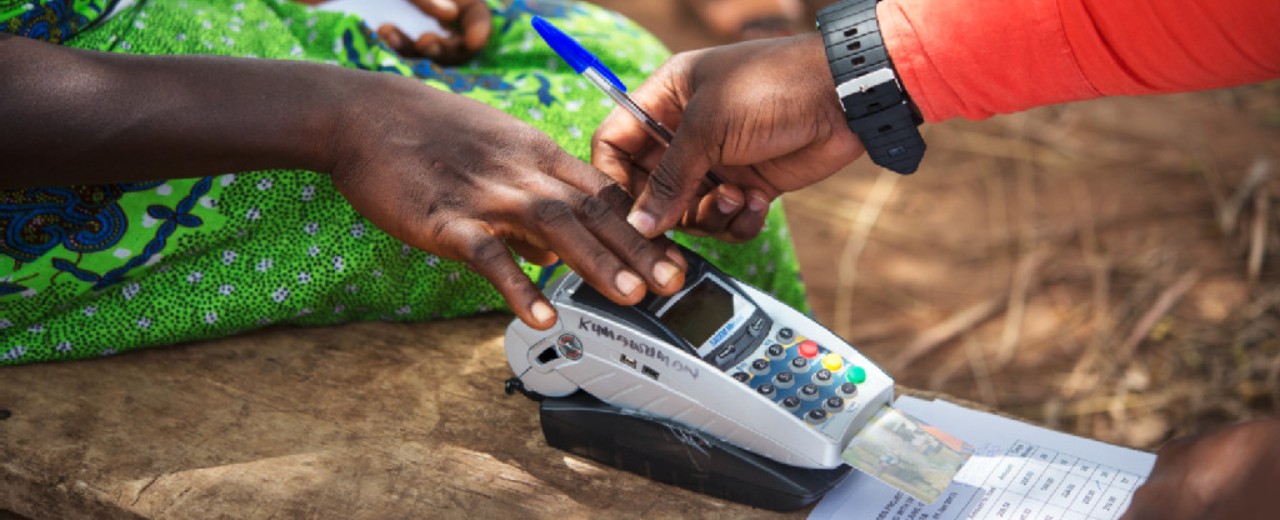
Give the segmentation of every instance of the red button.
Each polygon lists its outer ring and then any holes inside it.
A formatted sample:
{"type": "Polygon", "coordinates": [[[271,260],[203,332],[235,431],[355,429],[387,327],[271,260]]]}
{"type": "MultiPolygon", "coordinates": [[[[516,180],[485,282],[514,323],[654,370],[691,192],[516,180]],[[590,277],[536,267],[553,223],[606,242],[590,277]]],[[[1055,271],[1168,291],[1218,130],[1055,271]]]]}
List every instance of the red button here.
{"type": "Polygon", "coordinates": [[[811,340],[805,340],[799,344],[798,351],[801,356],[812,359],[816,357],[820,351],[817,343],[811,340]]]}

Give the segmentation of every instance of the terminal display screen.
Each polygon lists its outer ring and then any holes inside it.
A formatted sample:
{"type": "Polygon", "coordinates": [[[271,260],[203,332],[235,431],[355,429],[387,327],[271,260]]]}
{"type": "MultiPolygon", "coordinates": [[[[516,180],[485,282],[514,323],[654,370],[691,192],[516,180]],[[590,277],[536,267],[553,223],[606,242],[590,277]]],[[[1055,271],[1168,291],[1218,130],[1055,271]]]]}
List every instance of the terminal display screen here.
{"type": "Polygon", "coordinates": [[[733,295],[717,283],[704,279],[684,295],[681,299],[670,306],[659,318],[665,324],[695,347],[702,345],[734,315],[733,295]]]}

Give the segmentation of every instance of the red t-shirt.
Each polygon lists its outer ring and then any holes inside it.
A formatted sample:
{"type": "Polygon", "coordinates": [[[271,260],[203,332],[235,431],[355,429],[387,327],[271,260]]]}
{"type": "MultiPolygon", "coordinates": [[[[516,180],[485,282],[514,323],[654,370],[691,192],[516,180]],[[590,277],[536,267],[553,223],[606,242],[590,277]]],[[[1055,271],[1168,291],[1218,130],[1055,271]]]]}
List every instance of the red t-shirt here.
{"type": "Polygon", "coordinates": [[[1280,78],[1280,0],[882,0],[877,13],[885,45],[906,89],[929,122],[960,116],[975,120],[1038,106],[1105,96],[1166,93],[1218,88],[1280,78]]]}

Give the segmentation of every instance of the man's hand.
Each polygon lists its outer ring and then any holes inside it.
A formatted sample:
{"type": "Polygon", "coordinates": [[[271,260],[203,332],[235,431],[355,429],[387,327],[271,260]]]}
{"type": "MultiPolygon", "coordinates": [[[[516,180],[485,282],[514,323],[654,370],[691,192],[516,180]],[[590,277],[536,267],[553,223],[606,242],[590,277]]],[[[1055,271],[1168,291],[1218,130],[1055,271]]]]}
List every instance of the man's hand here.
{"type": "Polygon", "coordinates": [[[1138,489],[1128,510],[1122,518],[1126,520],[1232,519],[1237,520],[1277,518],[1276,495],[1280,490],[1280,420],[1271,419],[1243,423],[1203,435],[1174,440],[1164,446],[1158,454],[1154,469],[1146,483],[1138,489]]]}
{"type": "Polygon", "coordinates": [[[566,153],[545,134],[494,108],[467,98],[427,87],[414,80],[385,74],[364,74],[362,80],[374,83],[354,90],[361,94],[346,111],[329,169],[335,185],[356,210],[385,231],[408,244],[467,264],[496,287],[519,317],[533,327],[544,329],[554,324],[554,311],[516,263],[508,245],[527,259],[544,265],[560,258],[609,299],[624,305],[639,303],[648,288],[668,296],[683,285],[683,259],[668,241],[645,239],[623,220],[632,198],[607,176],[566,153]]]}
{"type": "Polygon", "coordinates": [[[424,57],[441,64],[459,64],[468,60],[484,48],[492,32],[492,15],[484,0],[403,0],[414,4],[425,13],[439,21],[450,32],[446,37],[434,34],[408,35],[392,24],[384,24],[375,31],[388,45],[402,55],[413,57],[424,57]]]}
{"type": "Polygon", "coordinates": [[[824,179],[862,154],[863,146],[846,125],[819,35],[809,34],[789,38],[761,40],[679,54],[665,64],[633,94],[637,103],[676,131],[671,147],[665,150],[628,114],[616,109],[601,126],[593,138],[593,162],[597,167],[638,194],[636,205],[628,219],[643,235],[652,237],[680,223],[714,234],[748,238],[758,233],[769,203],[782,193],[802,188],[824,179]],[[714,170],[729,184],[700,197],[697,189],[707,170],[714,170]]]}

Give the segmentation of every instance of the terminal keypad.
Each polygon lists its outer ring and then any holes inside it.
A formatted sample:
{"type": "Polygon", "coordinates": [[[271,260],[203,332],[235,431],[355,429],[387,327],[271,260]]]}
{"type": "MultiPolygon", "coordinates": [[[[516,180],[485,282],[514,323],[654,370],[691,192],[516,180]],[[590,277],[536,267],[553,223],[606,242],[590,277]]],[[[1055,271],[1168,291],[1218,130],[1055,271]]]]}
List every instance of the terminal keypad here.
{"type": "Polygon", "coordinates": [[[746,384],[808,424],[817,427],[830,420],[833,415],[842,413],[855,407],[858,384],[866,380],[866,370],[852,361],[844,358],[812,340],[808,340],[791,329],[782,327],[755,353],[743,361],[733,373],[733,377],[746,384]]]}

